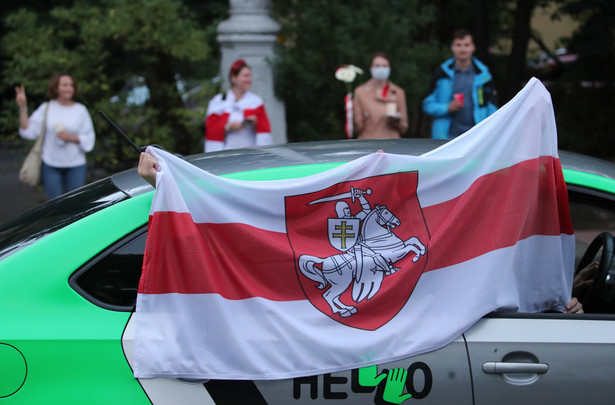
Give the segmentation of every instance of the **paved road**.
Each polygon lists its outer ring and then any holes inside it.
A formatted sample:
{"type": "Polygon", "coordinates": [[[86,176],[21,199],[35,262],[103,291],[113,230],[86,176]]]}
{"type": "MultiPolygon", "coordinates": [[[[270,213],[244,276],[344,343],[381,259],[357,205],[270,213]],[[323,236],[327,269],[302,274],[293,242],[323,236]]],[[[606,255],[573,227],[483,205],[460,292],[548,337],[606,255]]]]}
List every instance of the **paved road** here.
{"type": "Polygon", "coordinates": [[[41,186],[34,188],[28,186],[22,183],[18,180],[18,173],[21,166],[22,162],[26,155],[25,151],[17,149],[2,149],[0,152],[0,222],[10,219],[39,205],[45,201],[44,194],[41,186]]]}

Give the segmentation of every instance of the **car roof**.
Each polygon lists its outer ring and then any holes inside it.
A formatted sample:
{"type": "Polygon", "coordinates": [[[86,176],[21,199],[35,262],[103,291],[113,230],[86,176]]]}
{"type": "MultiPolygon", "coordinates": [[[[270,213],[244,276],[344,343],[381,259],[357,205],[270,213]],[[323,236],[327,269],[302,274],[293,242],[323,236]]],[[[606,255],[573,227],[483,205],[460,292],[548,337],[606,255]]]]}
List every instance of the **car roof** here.
{"type": "Polygon", "coordinates": [[[615,164],[610,162],[593,157],[569,151],[559,151],[560,159],[562,163],[562,167],[569,170],[573,170],[581,172],[593,174],[610,179],[615,180],[615,164]]]}
{"type": "MultiPolygon", "coordinates": [[[[447,141],[423,138],[405,138],[385,140],[346,140],[291,143],[252,148],[236,149],[204,154],[198,154],[185,157],[186,160],[213,174],[222,175],[239,172],[263,169],[302,165],[347,162],[380,150],[389,153],[412,155],[418,156],[442,145],[447,141]]],[[[560,151],[560,159],[564,169],[588,173],[615,180],[615,164],[599,159],[568,151],[560,151]]],[[[132,197],[152,190],[151,186],[144,181],[134,169],[114,174],[111,178],[114,184],[121,190],[132,197]]]]}

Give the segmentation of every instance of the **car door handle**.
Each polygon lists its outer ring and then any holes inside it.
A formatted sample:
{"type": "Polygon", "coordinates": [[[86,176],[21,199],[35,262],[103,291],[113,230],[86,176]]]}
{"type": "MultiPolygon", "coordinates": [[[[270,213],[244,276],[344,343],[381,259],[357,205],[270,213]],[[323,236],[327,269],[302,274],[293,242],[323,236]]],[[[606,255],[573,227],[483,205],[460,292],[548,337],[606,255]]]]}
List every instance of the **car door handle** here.
{"type": "Polygon", "coordinates": [[[542,363],[527,363],[505,362],[487,362],[483,364],[483,371],[488,374],[498,374],[521,373],[525,373],[542,374],[546,373],[549,369],[549,365],[542,363]]]}

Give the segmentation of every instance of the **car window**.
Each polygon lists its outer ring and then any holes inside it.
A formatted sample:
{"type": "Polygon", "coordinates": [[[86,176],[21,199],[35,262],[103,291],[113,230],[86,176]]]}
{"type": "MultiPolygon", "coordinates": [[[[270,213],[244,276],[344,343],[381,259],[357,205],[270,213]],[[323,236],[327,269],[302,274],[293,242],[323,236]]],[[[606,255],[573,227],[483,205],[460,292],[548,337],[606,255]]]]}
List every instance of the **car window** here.
{"type": "Polygon", "coordinates": [[[72,275],[69,280],[69,284],[79,293],[93,303],[104,308],[119,311],[133,311],[136,301],[138,284],[140,278],[147,234],[147,227],[142,227],[109,248],[72,275]]]}
{"type": "Polygon", "coordinates": [[[597,235],[605,231],[615,235],[615,197],[609,194],[596,192],[588,189],[584,189],[569,186],[569,196],[571,216],[576,240],[575,263],[575,269],[588,246],[597,235]]]}
{"type": "Polygon", "coordinates": [[[0,260],[50,234],[80,219],[128,198],[126,194],[122,193],[113,184],[109,178],[96,182],[47,202],[22,215],[0,224],[0,260]]]}

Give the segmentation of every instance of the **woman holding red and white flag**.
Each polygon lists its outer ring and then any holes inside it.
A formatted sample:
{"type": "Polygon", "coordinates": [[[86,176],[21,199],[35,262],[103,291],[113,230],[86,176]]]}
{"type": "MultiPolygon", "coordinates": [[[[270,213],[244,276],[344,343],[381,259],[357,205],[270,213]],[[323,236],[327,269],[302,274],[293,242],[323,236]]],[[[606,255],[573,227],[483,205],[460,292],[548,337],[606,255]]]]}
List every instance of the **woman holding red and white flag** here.
{"type": "Polygon", "coordinates": [[[209,103],[205,123],[205,152],[254,146],[267,145],[272,143],[270,123],[266,113],[262,98],[251,92],[252,76],[251,69],[243,59],[238,59],[232,64],[229,74],[231,88],[228,92],[216,95],[209,103]]]}

